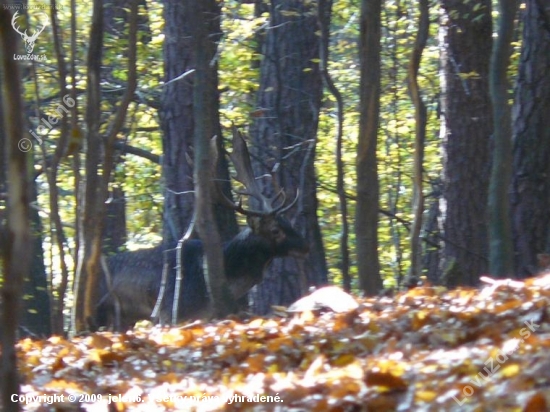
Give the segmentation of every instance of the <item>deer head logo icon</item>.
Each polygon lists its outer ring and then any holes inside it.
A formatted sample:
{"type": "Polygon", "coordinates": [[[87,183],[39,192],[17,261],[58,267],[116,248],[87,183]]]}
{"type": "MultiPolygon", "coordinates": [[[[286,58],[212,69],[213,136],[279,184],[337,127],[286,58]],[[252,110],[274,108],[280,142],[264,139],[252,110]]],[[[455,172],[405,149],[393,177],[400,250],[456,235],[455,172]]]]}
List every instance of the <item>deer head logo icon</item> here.
{"type": "Polygon", "coordinates": [[[19,11],[15,11],[17,12],[13,15],[12,22],[12,26],[17,33],[21,35],[22,38],[25,43],[25,48],[28,53],[32,53],[35,45],[36,40],[38,37],[49,23],[48,17],[46,13],[42,13],[46,18],[45,23],[42,24],[42,27],[29,37],[26,30],[22,32],[16,21],[19,15],[19,11]]]}

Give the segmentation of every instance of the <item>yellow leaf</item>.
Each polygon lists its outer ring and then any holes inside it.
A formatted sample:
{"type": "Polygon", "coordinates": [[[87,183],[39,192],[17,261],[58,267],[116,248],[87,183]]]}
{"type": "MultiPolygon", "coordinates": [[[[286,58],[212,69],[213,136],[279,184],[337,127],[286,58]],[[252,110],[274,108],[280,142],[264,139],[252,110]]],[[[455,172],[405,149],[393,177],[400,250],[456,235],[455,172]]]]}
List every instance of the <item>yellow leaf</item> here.
{"type": "Polygon", "coordinates": [[[437,398],[438,394],[438,393],[433,391],[427,390],[421,390],[416,392],[415,396],[418,401],[425,402],[432,402],[437,398]]]}
{"type": "Polygon", "coordinates": [[[518,364],[514,363],[510,364],[507,364],[501,369],[501,373],[504,377],[508,378],[516,376],[520,373],[520,368],[518,364]]]}

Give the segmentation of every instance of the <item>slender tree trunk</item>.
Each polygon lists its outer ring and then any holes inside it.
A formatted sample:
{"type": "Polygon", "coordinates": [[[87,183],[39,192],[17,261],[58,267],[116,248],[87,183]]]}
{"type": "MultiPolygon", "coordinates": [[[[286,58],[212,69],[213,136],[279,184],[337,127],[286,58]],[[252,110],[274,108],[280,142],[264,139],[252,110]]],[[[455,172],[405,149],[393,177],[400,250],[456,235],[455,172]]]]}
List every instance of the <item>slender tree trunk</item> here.
{"type": "Polygon", "coordinates": [[[102,2],[98,0],[94,2],[92,22],[91,39],[88,60],[88,102],[86,121],[88,128],[86,162],[86,178],[84,186],[83,211],[80,221],[81,247],[75,279],[75,304],[73,310],[73,330],[78,332],[90,327],[94,327],[93,322],[95,318],[98,299],[98,284],[100,268],[101,240],[104,222],[105,206],[113,163],[116,135],[124,124],[126,113],[136,87],[137,0],[131,2],[128,33],[129,42],[128,55],[128,78],[125,93],[104,135],[100,133],[100,84],[103,37],[103,15],[102,2]]]}
{"type": "MultiPolygon", "coordinates": [[[[121,186],[113,186],[109,191],[109,199],[106,203],[104,228],[102,236],[102,252],[109,255],[120,251],[127,241],[126,208],[125,194],[121,186]]],[[[130,15],[128,11],[135,0],[106,0],[103,8],[105,35],[109,36],[114,39],[121,39],[126,38],[126,28],[130,15]]],[[[151,33],[148,23],[147,4],[145,0],[137,0],[139,6],[147,12],[138,14],[138,37],[145,45],[150,41],[151,33]]],[[[110,81],[117,74],[113,72],[119,69],[113,66],[103,65],[101,77],[110,81]]],[[[124,161],[121,157],[119,151],[121,146],[117,140],[114,164],[119,164],[124,161]]],[[[117,103],[118,96],[102,93],[102,99],[110,99],[113,106],[117,103]]],[[[124,49],[121,54],[126,58],[128,57],[128,50],[124,49]]],[[[126,178],[117,172],[117,178],[122,181],[126,178]]]]}
{"type": "Polygon", "coordinates": [[[329,91],[334,97],[336,101],[336,126],[337,130],[336,135],[336,168],[337,172],[336,187],[338,196],[341,219],[341,232],[340,239],[341,267],[344,291],[351,292],[351,286],[349,244],[348,202],[346,192],[343,153],[344,106],[342,94],[336,86],[328,70],[329,30],[328,23],[322,13],[326,8],[326,0],[319,0],[318,7],[318,22],[321,34],[320,55],[320,67],[322,75],[329,91]]]}
{"type": "Polygon", "coordinates": [[[425,240],[426,244],[423,254],[423,266],[428,280],[433,284],[437,284],[440,276],[441,248],[442,243],[440,225],[441,212],[440,205],[441,197],[441,193],[437,187],[433,188],[433,190],[431,199],[426,200],[431,202],[428,207],[424,226],[424,230],[426,234],[425,240]]]}
{"type": "MultiPolygon", "coordinates": [[[[60,214],[59,205],[58,170],[62,157],[67,155],[70,143],[68,121],[67,116],[62,116],[60,122],[60,136],[53,156],[48,166],[46,161],[47,153],[42,145],[43,166],[48,180],[50,215],[50,232],[59,256],[61,278],[55,294],[51,275],[50,280],[51,295],[50,300],[52,308],[51,324],[53,334],[64,334],[64,304],[69,281],[69,271],[65,261],[65,250],[66,240],[60,214]]],[[[60,95],[63,96],[63,103],[69,102],[68,106],[74,108],[73,117],[76,110],[76,95],[73,91],[72,101],[65,98],[68,94],[66,79],[67,75],[66,64],[67,64],[63,50],[61,32],[58,19],[56,7],[52,7],[50,15],[51,16],[54,47],[57,63],[60,95]]],[[[78,156],[79,142],[73,145],[74,155],[78,156]]],[[[56,5],[54,0],[51,5],[56,5]]]]}
{"type": "Polygon", "coordinates": [[[360,37],[359,41],[360,69],[360,110],[359,133],[357,152],[357,198],[355,227],[357,247],[357,260],[360,288],[366,295],[374,295],[382,289],[378,251],[378,232],[379,188],[377,165],[377,142],[379,122],[380,100],[380,54],[381,12],[382,0],[362,0],[361,6],[360,37]]]}
{"type": "Polygon", "coordinates": [[[86,114],[87,134],[87,148],[85,164],[86,174],[83,180],[84,188],[80,225],[81,244],[75,283],[75,302],[73,310],[73,331],[78,332],[88,329],[87,319],[91,314],[88,309],[97,301],[96,287],[99,270],[100,247],[102,220],[101,206],[106,199],[101,196],[101,180],[100,172],[102,140],[99,130],[100,124],[100,80],[103,40],[103,10],[102,1],[94,0],[90,45],[88,52],[88,79],[87,90],[88,102],[86,114]]]}
{"type": "Polygon", "coordinates": [[[425,47],[429,33],[429,5],[427,0],[420,0],[419,5],[420,13],[417,36],[409,64],[407,80],[409,92],[415,109],[415,134],[413,172],[413,211],[414,215],[411,230],[411,276],[418,279],[422,274],[422,240],[420,236],[423,221],[422,221],[424,210],[423,174],[424,145],[426,134],[427,112],[426,107],[422,99],[418,82],[418,72],[423,51],[425,47]]]}
{"type": "Polygon", "coordinates": [[[512,164],[512,133],[510,107],[508,101],[508,94],[509,86],[507,72],[510,60],[511,46],[514,30],[514,20],[518,6],[518,0],[499,0],[499,13],[497,37],[494,43],[491,57],[490,76],[490,91],[493,110],[494,128],[494,148],[488,199],[489,211],[489,270],[492,275],[498,277],[508,277],[513,274],[514,266],[512,238],[508,192],[510,187],[512,164]]]}
{"type": "Polygon", "coordinates": [[[550,72],[550,4],[542,0],[527,0],[524,12],[523,38],[518,80],[513,110],[514,142],[514,170],[511,195],[516,264],[517,274],[523,277],[534,274],[537,270],[537,253],[550,253],[550,72]]]}
{"type": "Polygon", "coordinates": [[[204,246],[205,262],[205,279],[212,302],[215,316],[223,317],[236,309],[235,302],[228,287],[225,275],[223,248],[213,209],[214,193],[214,183],[213,178],[216,173],[216,165],[213,161],[214,155],[211,145],[216,145],[216,123],[218,119],[217,84],[215,80],[217,67],[212,67],[210,63],[216,56],[217,48],[216,37],[219,38],[219,18],[220,12],[216,0],[204,0],[200,2],[193,0],[187,0],[190,12],[195,68],[194,93],[194,144],[195,154],[194,161],[195,193],[195,205],[196,225],[199,236],[204,246]]]}

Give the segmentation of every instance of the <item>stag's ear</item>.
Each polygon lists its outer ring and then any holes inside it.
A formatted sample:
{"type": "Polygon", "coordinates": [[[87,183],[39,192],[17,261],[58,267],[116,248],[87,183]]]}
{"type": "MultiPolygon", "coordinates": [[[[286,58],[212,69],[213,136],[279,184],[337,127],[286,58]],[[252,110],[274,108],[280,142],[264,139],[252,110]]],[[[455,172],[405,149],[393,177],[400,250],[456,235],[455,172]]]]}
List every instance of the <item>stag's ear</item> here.
{"type": "Polygon", "coordinates": [[[247,222],[248,226],[252,229],[253,233],[258,233],[260,232],[261,224],[261,219],[263,218],[256,216],[247,216],[247,222]]]}

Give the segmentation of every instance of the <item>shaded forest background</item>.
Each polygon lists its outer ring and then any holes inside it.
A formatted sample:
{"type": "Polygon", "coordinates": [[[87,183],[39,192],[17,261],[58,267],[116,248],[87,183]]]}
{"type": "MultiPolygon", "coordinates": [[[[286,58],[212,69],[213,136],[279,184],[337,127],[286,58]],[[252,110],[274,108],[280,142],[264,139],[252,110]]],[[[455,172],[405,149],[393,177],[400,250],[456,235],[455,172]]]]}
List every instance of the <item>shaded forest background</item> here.
{"type": "MultiPolygon", "coordinates": [[[[52,2],[46,11],[28,8],[17,23],[32,32],[45,25],[32,54],[45,56],[44,60],[19,62],[24,100],[20,113],[25,132],[18,149],[27,153],[32,243],[27,249],[31,267],[24,283],[22,334],[39,335],[64,332],[71,322],[77,331],[84,328],[83,320],[98,299],[95,293],[101,255],[180,239],[192,219],[195,189],[193,175],[196,82],[203,79],[210,134],[228,137],[233,124],[247,133],[257,174],[271,176],[261,180],[268,192],[272,178],[289,193],[300,193],[299,202],[288,217],[310,243],[311,253],[305,262],[287,259],[274,262],[263,282],[250,293],[253,311],[266,314],[272,305],[287,305],[306,292],[309,286],[331,283],[373,295],[385,288],[414,284],[423,274],[432,282],[447,285],[477,285],[480,274],[527,277],[547,267],[550,239],[550,6],[544,0],[508,1],[326,1],[293,0],[204,2],[197,9],[189,1],[167,0],[163,2],[125,0],[87,3],[52,2]],[[205,50],[208,63],[204,78],[194,65],[196,50],[205,50]],[[207,32],[204,48],[197,47],[197,26],[207,32]]],[[[233,212],[215,204],[216,219],[222,240],[235,236],[240,222],[233,212]]],[[[6,166],[0,168],[1,208],[3,226],[10,182],[6,166]]],[[[220,157],[219,176],[229,194],[229,167],[220,157]]],[[[2,158],[10,159],[7,144],[1,143],[2,158]]],[[[4,85],[11,79],[3,69],[4,85]]],[[[9,113],[4,99],[2,114],[9,113]]],[[[9,142],[4,130],[0,139],[9,142]]]]}

